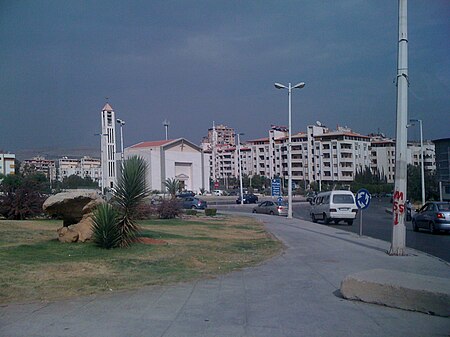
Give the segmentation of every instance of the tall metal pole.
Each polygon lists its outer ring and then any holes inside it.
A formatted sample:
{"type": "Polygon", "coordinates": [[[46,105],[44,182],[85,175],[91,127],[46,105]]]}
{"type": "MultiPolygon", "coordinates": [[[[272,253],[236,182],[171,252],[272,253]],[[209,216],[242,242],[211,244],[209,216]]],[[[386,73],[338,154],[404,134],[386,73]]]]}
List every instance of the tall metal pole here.
{"type": "Polygon", "coordinates": [[[288,154],[288,218],[292,218],[293,217],[292,206],[292,164],[291,141],[292,129],[291,116],[291,108],[292,104],[291,93],[292,90],[291,83],[289,83],[288,88],[289,109],[288,126],[288,148],[287,146],[288,154]]]}
{"type": "Polygon", "coordinates": [[[121,145],[121,162],[123,166],[124,158],[124,151],[123,134],[123,124],[120,124],[120,129],[121,145]]]}
{"type": "Polygon", "coordinates": [[[423,141],[423,137],[422,120],[419,120],[420,132],[421,156],[421,178],[422,198],[422,205],[424,205],[426,200],[425,193],[425,187],[424,168],[424,154],[423,141]]]}
{"type": "Polygon", "coordinates": [[[241,200],[241,204],[242,206],[244,202],[243,197],[243,190],[242,171],[241,155],[240,146],[240,135],[241,134],[237,133],[237,141],[238,159],[239,178],[240,184],[240,192],[241,200]]]}
{"type": "Polygon", "coordinates": [[[288,156],[288,214],[288,218],[292,218],[292,165],[291,142],[292,127],[291,118],[291,93],[292,89],[301,88],[305,86],[305,82],[301,82],[293,86],[292,86],[290,82],[288,86],[278,83],[274,84],[277,89],[287,89],[288,91],[289,110],[288,121],[288,142],[287,146],[288,156]]]}
{"type": "Polygon", "coordinates": [[[407,0],[399,0],[398,36],[398,54],[397,77],[397,102],[396,125],[395,182],[393,201],[393,226],[391,246],[389,252],[390,255],[405,255],[405,245],[406,233],[405,220],[406,208],[405,203],[407,188],[407,134],[408,88],[408,63],[407,46],[408,42],[407,33],[407,0]]]}

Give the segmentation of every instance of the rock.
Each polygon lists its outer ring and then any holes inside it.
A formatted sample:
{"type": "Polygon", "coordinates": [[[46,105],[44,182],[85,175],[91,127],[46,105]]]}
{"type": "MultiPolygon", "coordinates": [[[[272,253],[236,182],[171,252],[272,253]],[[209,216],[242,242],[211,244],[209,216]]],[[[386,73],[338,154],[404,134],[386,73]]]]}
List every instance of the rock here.
{"type": "Polygon", "coordinates": [[[88,190],[79,190],[75,191],[59,193],[48,198],[44,203],[43,208],[45,212],[53,216],[58,216],[62,217],[64,222],[62,227],[57,230],[58,236],[58,240],[62,242],[84,242],[91,239],[93,233],[92,228],[92,212],[97,206],[105,202],[96,191],[88,190]]]}
{"type": "Polygon", "coordinates": [[[65,227],[78,223],[83,218],[83,214],[91,212],[95,204],[95,206],[102,202],[101,196],[94,190],[75,190],[77,191],[63,192],[51,196],[43,203],[43,209],[48,215],[62,217],[65,227]],[[90,205],[85,211],[83,211],[84,207],[90,205]],[[90,204],[92,200],[96,202],[91,204],[90,204]]]}

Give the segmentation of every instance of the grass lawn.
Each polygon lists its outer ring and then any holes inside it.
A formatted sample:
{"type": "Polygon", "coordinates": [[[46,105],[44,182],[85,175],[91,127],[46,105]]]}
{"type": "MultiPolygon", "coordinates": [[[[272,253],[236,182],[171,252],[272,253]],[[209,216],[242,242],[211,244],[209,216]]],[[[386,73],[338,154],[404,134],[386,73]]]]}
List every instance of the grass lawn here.
{"type": "Polygon", "coordinates": [[[168,242],[164,245],[157,245],[134,243],[131,248],[106,250],[96,247],[92,242],[82,243],[60,243],[57,239],[56,229],[62,226],[62,222],[49,220],[19,221],[0,220],[0,303],[47,300],[127,289],[133,289],[148,285],[165,284],[202,278],[211,277],[237,269],[255,265],[279,253],[283,245],[267,233],[262,224],[251,218],[226,216],[212,217],[192,217],[188,219],[160,220],[139,221],[143,231],[141,235],[168,242]]]}

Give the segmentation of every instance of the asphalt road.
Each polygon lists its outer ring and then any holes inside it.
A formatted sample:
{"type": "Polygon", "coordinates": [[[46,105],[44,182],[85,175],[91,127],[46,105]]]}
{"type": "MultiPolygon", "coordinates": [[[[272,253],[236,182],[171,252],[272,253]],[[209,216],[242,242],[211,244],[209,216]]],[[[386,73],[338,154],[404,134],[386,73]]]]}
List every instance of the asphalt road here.
{"type": "MultiPolygon", "coordinates": [[[[385,211],[392,207],[388,199],[377,200],[373,199],[368,209],[363,210],[363,236],[368,236],[390,242],[392,233],[392,215],[385,211]]],[[[407,222],[406,243],[407,247],[413,248],[440,258],[450,263],[450,233],[442,233],[434,235],[427,231],[423,230],[416,232],[413,232],[411,222],[407,222]]],[[[295,202],[293,208],[293,217],[301,219],[311,221],[309,214],[310,205],[306,202],[295,202]]],[[[352,232],[359,234],[359,227],[360,223],[359,214],[351,227],[344,223],[336,225],[328,225],[328,226],[352,232]]],[[[235,211],[250,212],[255,205],[218,205],[216,206],[210,206],[220,209],[229,209],[235,211]]],[[[320,220],[316,225],[325,226],[320,220]]]]}

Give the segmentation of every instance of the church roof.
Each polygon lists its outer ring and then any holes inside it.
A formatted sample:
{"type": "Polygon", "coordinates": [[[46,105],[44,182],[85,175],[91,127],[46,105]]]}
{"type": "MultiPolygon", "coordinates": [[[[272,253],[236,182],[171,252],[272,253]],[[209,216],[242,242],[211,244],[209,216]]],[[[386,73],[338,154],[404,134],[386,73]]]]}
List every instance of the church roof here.
{"type": "Polygon", "coordinates": [[[158,141],[151,141],[141,142],[130,147],[131,148],[140,148],[157,147],[162,146],[169,143],[175,141],[173,140],[160,140],[158,141]]]}

